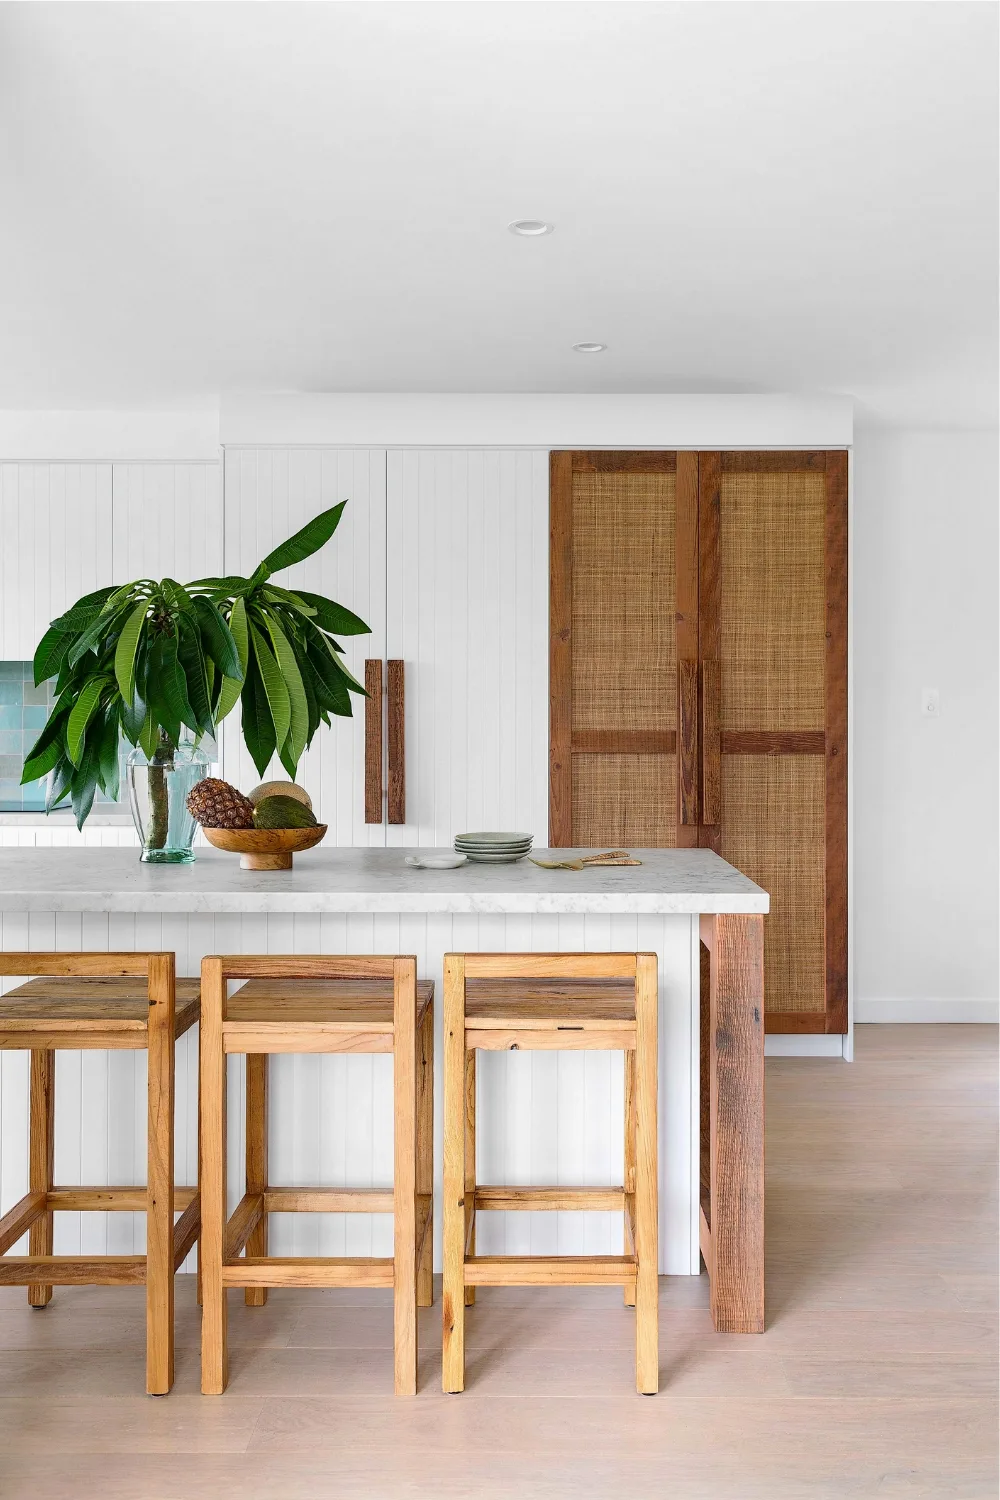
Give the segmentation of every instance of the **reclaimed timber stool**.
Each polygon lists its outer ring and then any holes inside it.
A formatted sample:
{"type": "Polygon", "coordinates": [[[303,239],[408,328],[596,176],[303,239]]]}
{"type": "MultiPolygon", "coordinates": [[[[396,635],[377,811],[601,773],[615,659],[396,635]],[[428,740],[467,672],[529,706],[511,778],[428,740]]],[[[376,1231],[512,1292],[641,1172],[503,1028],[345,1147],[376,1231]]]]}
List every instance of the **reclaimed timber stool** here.
{"type": "Polygon", "coordinates": [[[465,1307],[474,1301],[476,1286],[622,1284],[626,1303],[636,1309],[636,1381],[638,1393],[653,1394],[658,1390],[657,1159],[657,959],[653,954],[446,954],[444,964],[444,1172],[443,1391],[462,1392],[465,1378],[465,1307]],[[476,1050],[622,1050],[625,1054],[625,1181],[619,1189],[481,1186],[476,1182],[475,1109],[476,1050]],[[491,1210],[622,1210],[626,1252],[618,1256],[487,1256],[474,1254],[476,1213],[491,1210]]]}
{"type": "Polygon", "coordinates": [[[173,953],[22,953],[0,953],[0,976],[38,976],[0,996],[0,1049],[30,1049],[29,1134],[29,1192],[0,1221],[0,1285],[27,1285],[29,1305],[41,1309],[49,1303],[54,1285],[146,1285],[146,1389],[150,1395],[166,1395],[173,1382],[174,1324],[174,1274],[198,1238],[200,1208],[197,1188],[174,1187],[174,1080],[176,1039],[199,1020],[199,981],[176,978],[173,953]],[[54,1185],[55,1051],[60,1050],[146,1050],[148,1059],[147,1187],[74,1187],[54,1185]],[[145,1255],[53,1255],[53,1213],[59,1211],[145,1211],[147,1248],[145,1255]],[[15,1258],[4,1253],[28,1230],[29,1256],[15,1258]],[[183,1210],[175,1225],[174,1210],[183,1210]]]}
{"type": "Polygon", "coordinates": [[[394,1292],[394,1381],[396,1395],[415,1394],[417,1378],[417,1307],[432,1304],[433,1080],[433,983],[417,981],[414,957],[213,957],[202,961],[201,1100],[202,1131],[202,1392],[222,1394],[228,1382],[226,1295],[229,1287],[244,1288],[246,1305],[264,1305],[269,1287],[392,1287],[394,1292]],[[268,1178],[267,1056],[272,1053],[387,1053],[394,1057],[394,1185],[387,1192],[273,1187],[268,1178]],[[393,1257],[356,1259],[341,1257],[277,1257],[268,1255],[268,1214],[280,1212],[390,1212],[395,1216],[393,1257]],[[246,1190],[231,1218],[226,1213],[226,1056],[232,1052],[246,1054],[246,1190]],[[228,980],[248,980],[228,997],[228,980]]]}

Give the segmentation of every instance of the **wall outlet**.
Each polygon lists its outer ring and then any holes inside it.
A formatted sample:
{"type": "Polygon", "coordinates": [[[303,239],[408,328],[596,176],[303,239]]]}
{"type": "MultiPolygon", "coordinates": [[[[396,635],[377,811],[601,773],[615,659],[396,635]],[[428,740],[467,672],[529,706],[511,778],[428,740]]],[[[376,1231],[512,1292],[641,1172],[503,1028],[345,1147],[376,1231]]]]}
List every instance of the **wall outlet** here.
{"type": "Polygon", "coordinates": [[[939,690],[931,688],[923,688],[921,698],[921,711],[923,716],[934,718],[940,717],[940,697],[939,690]]]}

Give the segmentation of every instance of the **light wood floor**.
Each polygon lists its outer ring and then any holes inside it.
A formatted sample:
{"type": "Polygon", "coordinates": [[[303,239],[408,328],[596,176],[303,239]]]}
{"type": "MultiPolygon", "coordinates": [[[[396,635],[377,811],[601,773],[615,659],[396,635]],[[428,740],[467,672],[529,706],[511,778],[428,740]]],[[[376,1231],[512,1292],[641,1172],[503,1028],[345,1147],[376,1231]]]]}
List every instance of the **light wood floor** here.
{"type": "Polygon", "coordinates": [[[22,1288],[0,1290],[0,1495],[5,1500],[332,1500],[461,1497],[521,1500],[860,1500],[997,1500],[996,1028],[871,1026],[858,1028],[856,1062],[781,1059],[768,1061],[768,1331],[761,1337],[718,1336],[711,1331],[704,1278],[662,1281],[660,1396],[633,1395],[632,1316],[607,1289],[483,1290],[468,1322],[469,1382],[464,1397],[440,1394],[440,1304],[425,1316],[419,1397],[393,1399],[390,1302],[383,1292],[273,1293],[267,1309],[247,1310],[234,1294],[231,1313],[232,1383],[224,1398],[198,1395],[198,1324],[191,1278],[179,1279],[177,1387],[168,1399],[145,1397],[142,1290],[60,1289],[47,1312],[29,1313],[22,1288]]]}

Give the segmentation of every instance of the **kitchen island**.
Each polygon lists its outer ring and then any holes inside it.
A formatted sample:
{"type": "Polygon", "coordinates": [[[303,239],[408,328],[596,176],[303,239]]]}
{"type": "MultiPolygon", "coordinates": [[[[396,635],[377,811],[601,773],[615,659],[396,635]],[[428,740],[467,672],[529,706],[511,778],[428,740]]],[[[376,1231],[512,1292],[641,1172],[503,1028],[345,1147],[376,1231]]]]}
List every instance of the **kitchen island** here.
{"type": "MultiPolygon", "coordinates": [[[[638,850],[639,866],[547,871],[526,860],[512,865],[469,864],[446,872],[406,866],[407,848],[319,848],[299,856],[292,872],[244,872],[234,856],[202,850],[193,866],[143,866],[129,849],[0,849],[0,944],[3,950],[174,950],[178,975],[195,975],[206,953],[414,953],[420,975],[439,982],[445,951],[653,951],[659,958],[660,1271],[666,1274],[697,1274],[702,1253],[711,1278],[713,1319],[720,1330],[751,1332],[763,1329],[763,923],[769,896],[709,850],[638,850]]],[[[620,1053],[483,1054],[477,1106],[480,1180],[506,1183],[611,1186],[622,1181],[623,1072],[620,1053]]],[[[365,1187],[387,1185],[393,1169],[390,1056],[287,1056],[273,1059],[271,1156],[275,1172],[288,1184],[365,1187]]],[[[60,1054],[57,1091],[56,1170],[60,1182],[141,1182],[144,1159],[143,1055],[60,1054]]],[[[483,1254],[617,1254],[622,1246],[620,1215],[497,1213],[482,1227],[483,1254]]],[[[374,1215],[321,1215],[274,1221],[274,1254],[391,1254],[391,1219],[374,1215]]],[[[24,1192],[27,1080],[24,1054],[0,1055],[0,1212],[24,1192]]],[[[56,1253],[141,1250],[142,1217],[60,1214],[56,1253]]],[[[192,1181],[196,1165],[196,1042],[191,1032],[179,1043],[177,1071],[177,1181],[192,1181]]],[[[232,1163],[241,1160],[238,1091],[230,1117],[232,1163]]],[[[232,1058],[232,1084],[241,1087],[240,1059],[232,1058]]],[[[567,859],[576,851],[560,850],[540,858],[567,859]]]]}

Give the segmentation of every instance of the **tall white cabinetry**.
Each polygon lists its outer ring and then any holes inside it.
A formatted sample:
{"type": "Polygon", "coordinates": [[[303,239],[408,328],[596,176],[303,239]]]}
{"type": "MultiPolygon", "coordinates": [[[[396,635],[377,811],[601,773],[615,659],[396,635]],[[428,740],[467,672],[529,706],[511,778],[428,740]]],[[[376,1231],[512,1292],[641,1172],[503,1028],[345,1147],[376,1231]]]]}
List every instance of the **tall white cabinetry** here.
{"type": "MultiPolygon", "coordinates": [[[[325,507],[349,501],[334,540],[320,553],[283,575],[281,581],[331,595],[367,620],[373,634],[344,640],[348,663],[361,681],[366,657],[401,659],[405,665],[406,823],[364,822],[364,702],[355,699],[355,718],[321,730],[299,770],[330,830],[326,841],[342,844],[445,845],[457,831],[473,828],[525,828],[543,842],[546,838],[548,457],[540,450],[406,450],[315,448],[228,448],[225,455],[225,570],[247,574],[269,549],[325,507]]],[[[252,785],[258,776],[232,724],[223,730],[224,773],[242,787],[252,785]]],[[[285,775],[276,759],[272,774],[285,775]]]]}

